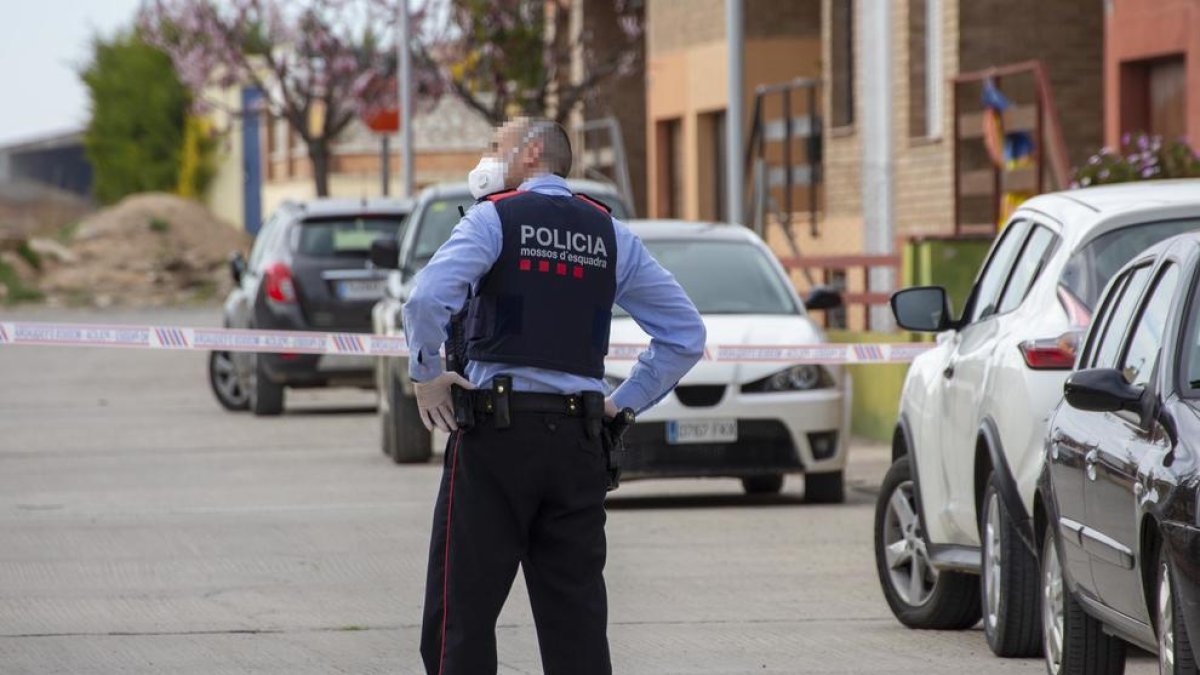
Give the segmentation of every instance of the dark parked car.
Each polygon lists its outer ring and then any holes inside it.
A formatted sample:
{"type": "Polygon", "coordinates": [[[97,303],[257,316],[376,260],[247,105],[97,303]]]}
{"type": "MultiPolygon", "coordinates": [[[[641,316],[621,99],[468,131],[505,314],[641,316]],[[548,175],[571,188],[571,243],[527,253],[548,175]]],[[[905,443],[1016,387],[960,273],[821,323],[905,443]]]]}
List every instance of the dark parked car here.
{"type": "Polygon", "coordinates": [[[1198,673],[1192,645],[1200,643],[1200,511],[1200,308],[1197,276],[1200,271],[1200,232],[1172,238],[1136,256],[1109,282],[1072,374],[1064,385],[1065,399],[1055,411],[1048,426],[1045,465],[1036,500],[1035,532],[1041,544],[1042,621],[1047,664],[1051,673],[1103,674],[1124,672],[1126,642],[1158,653],[1162,674],[1198,673]]]}
{"type": "MultiPolygon", "coordinates": [[[[395,268],[388,280],[385,296],[375,307],[372,320],[375,334],[404,335],[400,310],[412,289],[416,275],[446,240],[461,217],[460,209],[469,209],[474,203],[466,183],[448,183],[429,187],[422,191],[404,233],[390,242],[380,242],[373,254],[379,267],[395,268]]],[[[379,409],[382,426],[382,450],[397,463],[416,463],[428,461],[432,453],[431,436],[420,421],[408,373],[407,357],[384,357],[378,359],[377,386],[380,400],[379,409]]],[[[633,212],[612,185],[595,181],[568,179],[568,185],[574,192],[587,194],[610,207],[615,217],[624,220],[633,212]]]]}
{"type": "MultiPolygon", "coordinates": [[[[368,333],[371,329],[371,308],[382,296],[388,271],[374,269],[369,262],[370,245],[376,238],[398,238],[412,209],[412,201],[389,199],[357,200],[320,199],[311,202],[286,202],[263,224],[247,261],[238,252],[230,261],[235,287],[224,302],[224,326],[249,329],[368,333]]],[[[283,409],[285,388],[344,386],[370,388],[374,386],[374,357],[347,355],[267,354],[214,352],[210,357],[210,383],[219,402],[229,410],[249,409],[257,415],[278,415],[283,409]]]]}

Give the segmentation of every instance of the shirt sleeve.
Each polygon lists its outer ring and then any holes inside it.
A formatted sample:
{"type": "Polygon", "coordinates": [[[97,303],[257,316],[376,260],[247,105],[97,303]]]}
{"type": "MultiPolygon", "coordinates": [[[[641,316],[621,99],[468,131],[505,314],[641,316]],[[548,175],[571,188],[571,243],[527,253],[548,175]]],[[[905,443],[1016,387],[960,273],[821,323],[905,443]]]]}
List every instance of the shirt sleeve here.
{"type": "Polygon", "coordinates": [[[706,330],[698,311],[674,277],[651,256],[639,238],[622,223],[614,218],[617,240],[617,287],[615,300],[651,338],[650,346],[640,354],[628,378],[611,395],[617,408],[631,408],[639,413],[660,401],[702,357],[705,348],[706,330]]]}
{"type": "Polygon", "coordinates": [[[489,270],[499,256],[502,244],[499,219],[493,203],[483,202],[473,207],[453,229],[449,238],[438,250],[428,264],[417,275],[415,288],[403,308],[403,325],[410,354],[409,373],[413,381],[424,382],[443,373],[443,364],[439,352],[447,337],[451,317],[462,309],[471,286],[489,270]]]}

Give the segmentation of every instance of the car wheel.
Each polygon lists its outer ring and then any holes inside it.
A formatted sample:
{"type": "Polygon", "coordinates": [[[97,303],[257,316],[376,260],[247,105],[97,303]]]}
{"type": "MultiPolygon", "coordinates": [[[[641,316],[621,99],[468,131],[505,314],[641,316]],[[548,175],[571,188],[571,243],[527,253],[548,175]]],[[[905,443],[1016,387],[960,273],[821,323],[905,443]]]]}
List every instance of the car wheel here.
{"type": "Polygon", "coordinates": [[[284,405],[284,389],[283,385],[270,380],[265,367],[265,360],[261,354],[253,355],[254,367],[250,379],[248,390],[249,407],[255,416],[274,416],[282,413],[284,405]]]}
{"type": "Polygon", "coordinates": [[[824,504],[845,502],[844,471],[805,474],[804,499],[807,503],[824,504]]]}
{"type": "Polygon", "coordinates": [[[210,387],[214,395],[223,408],[232,411],[245,411],[249,406],[249,399],[248,394],[231,356],[229,352],[210,352],[208,364],[208,371],[210,387]]]}
{"type": "MultiPolygon", "coordinates": [[[[406,396],[395,377],[388,375],[387,392],[391,422],[391,456],[396,464],[426,463],[432,457],[432,441],[430,431],[426,429],[420,417],[415,397],[406,396]]],[[[385,437],[389,431],[385,429],[385,437]]]]}
{"type": "Polygon", "coordinates": [[[1054,527],[1048,527],[1043,541],[1041,561],[1042,611],[1042,623],[1045,661],[1049,675],[1117,675],[1124,672],[1126,654],[1124,641],[1104,633],[1101,623],[1084,612],[1081,606],[1072,596],[1066,585],[1054,538],[1054,527]]]}
{"type": "Polygon", "coordinates": [[[986,488],[980,513],[980,533],[983,546],[983,570],[981,588],[985,637],[994,654],[1001,657],[1033,657],[1041,652],[1039,567],[1036,558],[1022,541],[1016,527],[1001,504],[996,476],[993,472],[986,488]]]}
{"type": "Polygon", "coordinates": [[[978,577],[967,573],[937,570],[933,567],[923,538],[921,521],[915,498],[915,488],[909,457],[902,457],[891,466],[884,479],[876,506],[875,519],[875,552],[877,572],[886,601],[897,619],[908,627],[922,629],[965,629],[977,624],[981,615],[978,577]]]}
{"type": "Polygon", "coordinates": [[[743,488],[746,494],[751,495],[761,495],[778,494],[782,489],[784,482],[784,475],[761,475],[744,477],[741,480],[743,488]]]}
{"type": "Polygon", "coordinates": [[[1158,648],[1159,672],[1163,675],[1194,675],[1198,672],[1197,663],[1186,630],[1182,614],[1178,610],[1180,606],[1179,597],[1174,588],[1171,565],[1162,550],[1159,554],[1156,600],[1156,628],[1158,636],[1158,648]]]}

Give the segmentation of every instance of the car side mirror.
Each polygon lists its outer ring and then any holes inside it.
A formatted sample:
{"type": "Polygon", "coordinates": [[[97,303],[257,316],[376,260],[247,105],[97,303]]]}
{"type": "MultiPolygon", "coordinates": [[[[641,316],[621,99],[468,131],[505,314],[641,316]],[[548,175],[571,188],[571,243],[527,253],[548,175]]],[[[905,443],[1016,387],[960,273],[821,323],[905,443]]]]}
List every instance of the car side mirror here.
{"type": "Polygon", "coordinates": [[[1142,413],[1145,388],[1128,384],[1121,370],[1108,368],[1081,370],[1073,373],[1067,378],[1064,388],[1065,401],[1072,407],[1083,411],[1096,412],[1107,412],[1128,411],[1142,413]]]}
{"type": "Polygon", "coordinates": [[[370,261],[376,268],[385,269],[399,269],[399,245],[396,239],[391,237],[383,237],[375,240],[371,242],[369,254],[370,261]]]}
{"type": "Polygon", "coordinates": [[[843,299],[840,293],[834,288],[827,286],[816,286],[811,291],[805,301],[806,308],[810,310],[828,310],[837,308],[843,306],[843,299]]]}
{"type": "Polygon", "coordinates": [[[936,286],[925,286],[906,289],[894,293],[890,299],[890,305],[897,324],[907,330],[919,332],[941,332],[954,326],[949,299],[944,288],[936,286]]]}
{"type": "Polygon", "coordinates": [[[235,285],[240,285],[246,271],[247,265],[245,259],[240,251],[236,251],[229,256],[229,269],[232,280],[235,285]]]}

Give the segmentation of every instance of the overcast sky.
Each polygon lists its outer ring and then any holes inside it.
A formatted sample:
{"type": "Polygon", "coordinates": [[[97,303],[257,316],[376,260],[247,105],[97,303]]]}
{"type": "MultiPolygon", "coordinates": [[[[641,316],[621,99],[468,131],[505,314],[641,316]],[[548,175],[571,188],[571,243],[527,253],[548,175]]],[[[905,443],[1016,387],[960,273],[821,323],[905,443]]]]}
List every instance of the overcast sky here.
{"type": "Polygon", "coordinates": [[[90,38],[98,32],[107,35],[118,28],[130,25],[140,0],[4,0],[4,19],[0,23],[0,144],[81,127],[87,120],[87,94],[76,72],[88,61],[90,38]]]}

